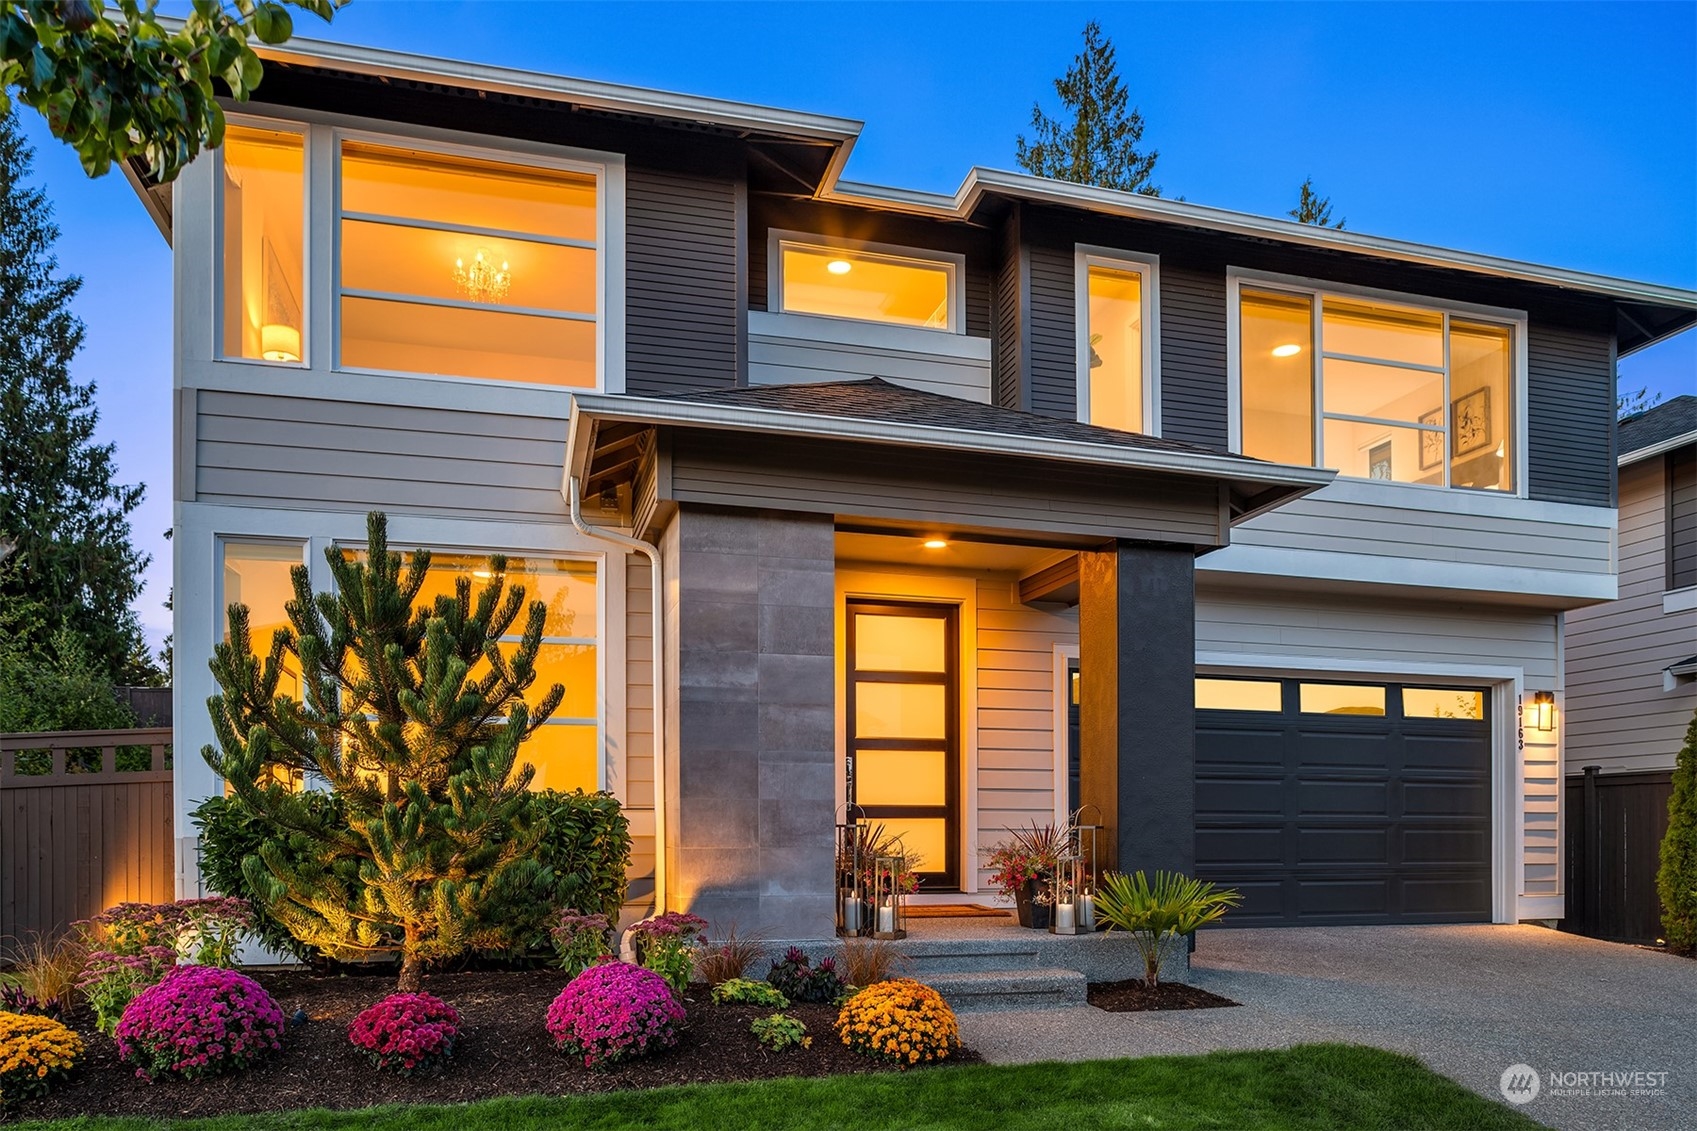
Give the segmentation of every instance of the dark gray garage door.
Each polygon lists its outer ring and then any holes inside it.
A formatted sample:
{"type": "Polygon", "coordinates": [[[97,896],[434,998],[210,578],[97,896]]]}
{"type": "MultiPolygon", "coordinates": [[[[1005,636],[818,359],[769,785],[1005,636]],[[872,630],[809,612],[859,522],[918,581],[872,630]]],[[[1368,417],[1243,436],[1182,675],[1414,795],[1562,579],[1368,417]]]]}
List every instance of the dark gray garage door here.
{"type": "Polygon", "coordinates": [[[1228,919],[1232,926],[1476,922],[1490,917],[1490,715],[1487,691],[1394,684],[1351,684],[1290,680],[1226,680],[1203,677],[1197,683],[1196,844],[1198,875],[1242,891],[1245,904],[1228,919]]]}

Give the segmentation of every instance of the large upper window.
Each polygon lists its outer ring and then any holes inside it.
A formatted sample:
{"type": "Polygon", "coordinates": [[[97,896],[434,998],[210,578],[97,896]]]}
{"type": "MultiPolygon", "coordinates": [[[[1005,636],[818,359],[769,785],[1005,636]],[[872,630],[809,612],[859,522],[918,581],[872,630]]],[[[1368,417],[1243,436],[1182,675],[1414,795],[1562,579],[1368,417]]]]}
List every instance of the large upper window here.
{"type": "Polygon", "coordinates": [[[597,178],[592,174],[348,140],[340,150],[340,361],[341,367],[491,378],[576,387],[596,387],[599,301],[597,178]]]}
{"type": "Polygon", "coordinates": [[[1131,432],[1150,432],[1147,408],[1150,400],[1152,267],[1144,262],[1080,253],[1078,274],[1079,392],[1080,417],[1088,423],[1131,432]]]}
{"type": "Polygon", "coordinates": [[[232,125],[227,128],[222,153],[222,228],[223,240],[221,353],[225,357],[292,363],[302,360],[303,316],[304,134],[232,125]]]}
{"type": "Polygon", "coordinates": [[[1513,333],[1509,325],[1397,303],[1246,285],[1241,289],[1238,315],[1242,442],[1243,454],[1276,461],[1336,468],[1344,476],[1440,486],[1515,491],[1513,333]]]}
{"type": "Polygon", "coordinates": [[[772,309],[776,312],[803,313],[913,327],[959,332],[959,257],[908,255],[865,245],[835,246],[780,239],[776,241],[772,309]]]}

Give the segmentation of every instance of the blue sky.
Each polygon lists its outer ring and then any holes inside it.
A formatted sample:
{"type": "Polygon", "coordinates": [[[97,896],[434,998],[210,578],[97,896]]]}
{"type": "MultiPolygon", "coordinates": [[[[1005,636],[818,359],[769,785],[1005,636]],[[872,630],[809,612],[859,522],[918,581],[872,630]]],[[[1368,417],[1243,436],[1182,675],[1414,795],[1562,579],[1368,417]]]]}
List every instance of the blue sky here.
{"type": "MultiPolygon", "coordinates": [[[[697,4],[594,4],[355,0],[328,29],[310,15],[296,18],[303,35],[843,115],[868,123],[847,170],[848,179],[951,192],[971,165],[1013,168],[1014,136],[1027,126],[1034,98],[1053,106],[1051,81],[1078,51],[1082,25],[1096,17],[1119,50],[1121,72],[1148,123],[1144,141],[1160,151],[1156,182],[1194,202],[1277,216],[1292,206],[1302,177],[1311,174],[1354,230],[1693,289],[1697,279],[1697,4],[697,4]]],[[[156,557],[138,610],[155,640],[168,631],[170,450],[170,267],[168,249],[120,175],[88,183],[72,157],[26,112],[25,127],[38,149],[37,172],[58,209],[61,267],[86,279],[77,308],[90,329],[77,374],[99,382],[103,438],[116,441],[123,478],[147,483],[149,497],[134,520],[138,542],[156,557]]],[[[1697,391],[1697,332],[1622,360],[1621,388],[1647,386],[1668,396],[1697,391]]]]}

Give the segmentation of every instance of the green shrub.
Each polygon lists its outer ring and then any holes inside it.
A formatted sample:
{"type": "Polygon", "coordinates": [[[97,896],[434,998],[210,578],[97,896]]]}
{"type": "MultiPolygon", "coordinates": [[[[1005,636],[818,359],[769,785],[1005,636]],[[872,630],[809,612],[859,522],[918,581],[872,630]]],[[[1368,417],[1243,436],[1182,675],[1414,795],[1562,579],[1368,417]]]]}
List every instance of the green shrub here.
{"type": "Polygon", "coordinates": [[[1697,714],[1686,731],[1685,743],[1678,755],[1673,777],[1673,790],[1668,805],[1669,823],[1661,845],[1658,887],[1663,907],[1663,928],[1665,940],[1670,949],[1680,953],[1697,952],[1697,714]]]}
{"type": "MultiPolygon", "coordinates": [[[[548,902],[536,906],[518,937],[520,951],[550,947],[549,933],[557,908],[575,908],[616,921],[624,898],[631,843],[627,820],[611,795],[538,791],[530,801],[532,815],[545,826],[536,850],[539,861],[553,872],[548,902]]],[[[202,876],[214,891],[247,899],[256,909],[258,938],[271,950],[306,962],[320,954],[297,940],[269,910],[245,877],[244,860],[257,856],[263,843],[271,842],[291,871],[322,855],[317,848],[330,831],[346,823],[342,798],[328,791],[306,790],[300,798],[304,814],[317,831],[290,830],[282,837],[271,821],[235,796],[215,796],[202,803],[192,815],[199,832],[202,876]]],[[[351,891],[362,887],[356,861],[346,858],[329,862],[342,873],[337,879],[351,891]]]]}
{"type": "Polygon", "coordinates": [[[790,1005],[789,999],[775,987],[767,983],[736,977],[713,986],[710,994],[713,1004],[740,1004],[768,1008],[784,1009],[790,1005]]]}
{"type": "Polygon", "coordinates": [[[810,1047],[812,1042],[802,1020],[780,1012],[767,1017],[755,1019],[751,1024],[751,1032],[763,1046],[774,1052],[780,1052],[793,1047],[810,1047]]]}
{"type": "Polygon", "coordinates": [[[1175,873],[1157,871],[1152,883],[1141,870],[1130,875],[1110,873],[1103,877],[1096,901],[1096,916],[1111,930],[1120,928],[1132,934],[1145,964],[1144,981],[1148,987],[1155,988],[1163,958],[1187,934],[1220,918],[1241,901],[1240,893],[1175,873]]]}
{"type": "Polygon", "coordinates": [[[835,1001],[843,991],[845,983],[837,971],[835,959],[829,957],[821,959],[816,966],[811,965],[808,956],[800,948],[790,947],[782,958],[774,961],[767,977],[768,982],[793,1001],[816,1003],[835,1001]]]}

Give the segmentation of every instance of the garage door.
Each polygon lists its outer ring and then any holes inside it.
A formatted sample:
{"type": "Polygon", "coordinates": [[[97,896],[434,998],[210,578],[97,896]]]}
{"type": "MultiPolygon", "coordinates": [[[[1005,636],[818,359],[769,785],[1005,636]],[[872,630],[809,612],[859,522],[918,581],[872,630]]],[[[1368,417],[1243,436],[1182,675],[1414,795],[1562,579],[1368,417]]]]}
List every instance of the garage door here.
{"type": "Polygon", "coordinates": [[[1242,891],[1245,904],[1229,918],[1236,926],[1477,922],[1490,917],[1490,715],[1487,691],[1412,685],[1200,678],[1197,682],[1196,847],[1198,875],[1242,891]]]}

